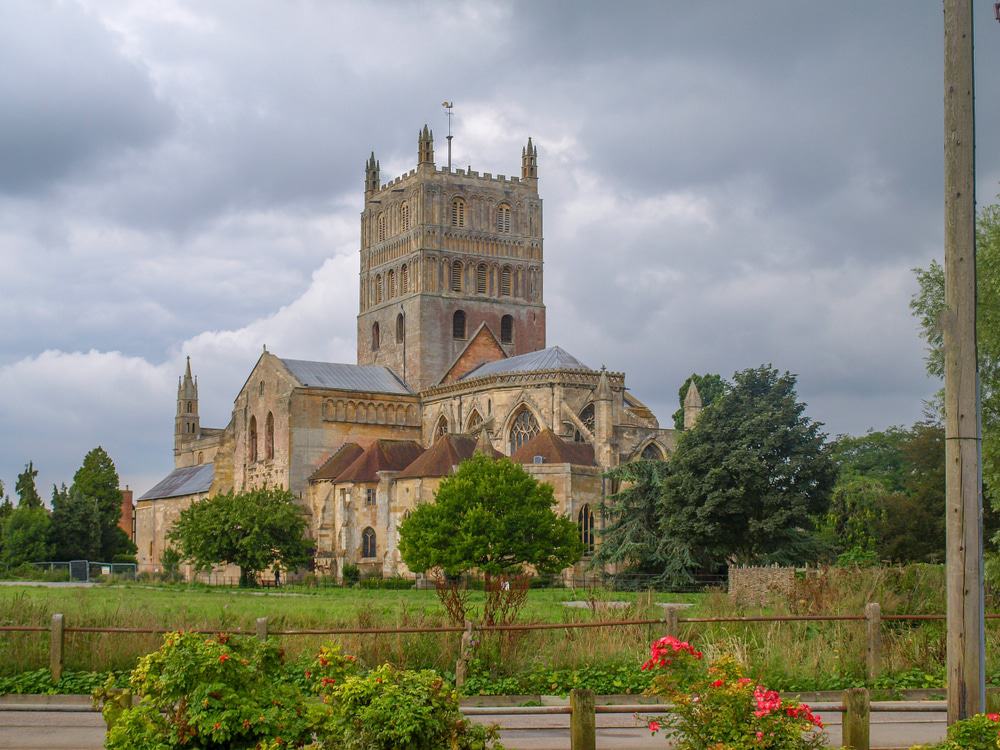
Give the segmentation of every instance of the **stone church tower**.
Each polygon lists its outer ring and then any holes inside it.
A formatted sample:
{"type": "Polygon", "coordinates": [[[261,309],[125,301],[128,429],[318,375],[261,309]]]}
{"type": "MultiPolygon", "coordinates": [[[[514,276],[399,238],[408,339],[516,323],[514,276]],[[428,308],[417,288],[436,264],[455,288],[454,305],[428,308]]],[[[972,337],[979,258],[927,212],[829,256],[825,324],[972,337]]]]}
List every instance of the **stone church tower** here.
{"type": "Polygon", "coordinates": [[[198,413],[198,389],[197,380],[192,377],[190,358],[188,356],[184,376],[179,378],[177,396],[177,406],[175,418],[175,434],[174,439],[175,455],[181,451],[183,444],[196,439],[200,434],[200,421],[198,413]]]}
{"type": "Polygon", "coordinates": [[[361,216],[360,289],[358,324],[358,364],[387,366],[418,392],[437,384],[481,328],[487,327],[508,357],[545,349],[545,308],[543,302],[543,275],[542,202],[538,195],[537,149],[530,140],[523,150],[520,178],[435,166],[432,132],[425,125],[418,135],[418,168],[381,186],[380,165],[373,152],[366,165],[364,209],[361,216]]]}

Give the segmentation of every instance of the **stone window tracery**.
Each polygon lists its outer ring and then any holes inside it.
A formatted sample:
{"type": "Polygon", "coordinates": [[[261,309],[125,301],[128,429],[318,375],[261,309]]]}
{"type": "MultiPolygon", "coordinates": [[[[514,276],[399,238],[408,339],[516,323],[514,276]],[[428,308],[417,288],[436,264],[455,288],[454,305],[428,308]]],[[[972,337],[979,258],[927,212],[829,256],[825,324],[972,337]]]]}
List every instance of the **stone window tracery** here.
{"type": "MultiPolygon", "coordinates": [[[[589,403],[579,414],[579,419],[590,432],[592,436],[595,432],[595,408],[593,403],[589,403]]],[[[586,442],[585,438],[579,430],[575,430],[575,442],[586,442]]]]}
{"type": "Polygon", "coordinates": [[[539,433],[540,429],[537,421],[531,411],[526,407],[522,406],[511,424],[509,438],[510,455],[514,454],[519,448],[539,433]]]}
{"type": "Polygon", "coordinates": [[[366,527],[362,533],[362,558],[375,558],[377,550],[376,539],[376,535],[374,531],[371,527],[366,527]]]}
{"type": "Polygon", "coordinates": [[[513,342],[513,317],[510,315],[505,315],[501,318],[500,335],[501,343],[505,344],[509,344],[513,342]]]}
{"type": "Polygon", "coordinates": [[[449,432],[447,419],[443,414],[438,421],[437,425],[436,425],[433,437],[433,442],[436,442],[440,438],[449,432]]]}
{"type": "Polygon", "coordinates": [[[595,549],[594,518],[594,514],[589,505],[585,504],[580,510],[578,514],[578,524],[580,539],[583,545],[585,555],[592,555],[595,549]]]}
{"type": "Polygon", "coordinates": [[[483,419],[478,410],[474,409],[471,414],[468,420],[466,432],[471,434],[483,423],[483,419]]]}
{"type": "Polygon", "coordinates": [[[645,460],[663,460],[664,458],[663,454],[659,447],[654,443],[649,443],[643,450],[640,457],[645,460]]]}

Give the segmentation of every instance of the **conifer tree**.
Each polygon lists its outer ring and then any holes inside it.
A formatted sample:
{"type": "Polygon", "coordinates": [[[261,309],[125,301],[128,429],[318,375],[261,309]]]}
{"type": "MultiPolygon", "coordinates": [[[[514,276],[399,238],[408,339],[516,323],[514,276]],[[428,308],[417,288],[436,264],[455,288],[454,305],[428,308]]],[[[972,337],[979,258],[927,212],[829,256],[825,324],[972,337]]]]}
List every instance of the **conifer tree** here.
{"type": "Polygon", "coordinates": [[[88,499],[96,505],[100,530],[100,556],[102,560],[111,561],[115,555],[129,552],[134,553],[134,546],[118,526],[121,515],[122,496],[119,487],[119,477],[112,459],[102,447],[98,446],[86,455],[81,466],[76,473],[69,492],[88,499]]]}
{"type": "Polygon", "coordinates": [[[15,486],[15,490],[19,499],[18,503],[18,507],[35,508],[41,508],[43,504],[36,487],[35,480],[38,474],[38,470],[34,468],[32,460],[29,462],[22,473],[18,475],[15,486]]]}
{"type": "Polygon", "coordinates": [[[62,561],[77,560],[97,560],[101,556],[101,526],[96,502],[92,499],[85,497],[76,490],[69,490],[63,484],[61,488],[53,487],[51,523],[49,529],[49,540],[51,544],[53,559],[62,561]]]}

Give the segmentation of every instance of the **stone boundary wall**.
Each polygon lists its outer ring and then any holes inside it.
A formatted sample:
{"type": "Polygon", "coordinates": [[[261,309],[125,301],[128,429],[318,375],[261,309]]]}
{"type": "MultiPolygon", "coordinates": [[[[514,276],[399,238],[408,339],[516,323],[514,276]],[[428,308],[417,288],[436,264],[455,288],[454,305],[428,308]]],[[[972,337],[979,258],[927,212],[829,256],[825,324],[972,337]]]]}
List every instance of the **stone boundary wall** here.
{"type": "Polygon", "coordinates": [[[728,590],[730,599],[738,604],[765,606],[773,597],[778,596],[787,600],[791,598],[795,589],[796,569],[792,567],[776,566],[746,567],[730,566],[728,570],[728,590]]]}

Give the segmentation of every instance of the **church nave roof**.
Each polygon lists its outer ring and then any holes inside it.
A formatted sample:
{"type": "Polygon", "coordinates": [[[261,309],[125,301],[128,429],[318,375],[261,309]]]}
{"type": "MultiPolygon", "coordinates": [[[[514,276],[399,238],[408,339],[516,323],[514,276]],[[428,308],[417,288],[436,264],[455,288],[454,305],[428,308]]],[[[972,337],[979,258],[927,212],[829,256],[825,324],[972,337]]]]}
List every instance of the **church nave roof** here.
{"type": "Polygon", "coordinates": [[[545,349],[485,363],[462,376],[459,380],[466,380],[508,373],[553,370],[584,370],[591,371],[592,369],[557,345],[545,349]]]}
{"type": "Polygon", "coordinates": [[[325,388],[352,391],[386,393],[404,395],[413,394],[408,386],[387,367],[372,365],[360,365],[288,359],[281,358],[281,362],[299,382],[304,387],[325,388]]]}
{"type": "Polygon", "coordinates": [[[175,469],[138,499],[139,501],[146,500],[162,499],[204,493],[209,491],[214,477],[214,463],[207,463],[194,466],[179,468],[175,469]]]}

